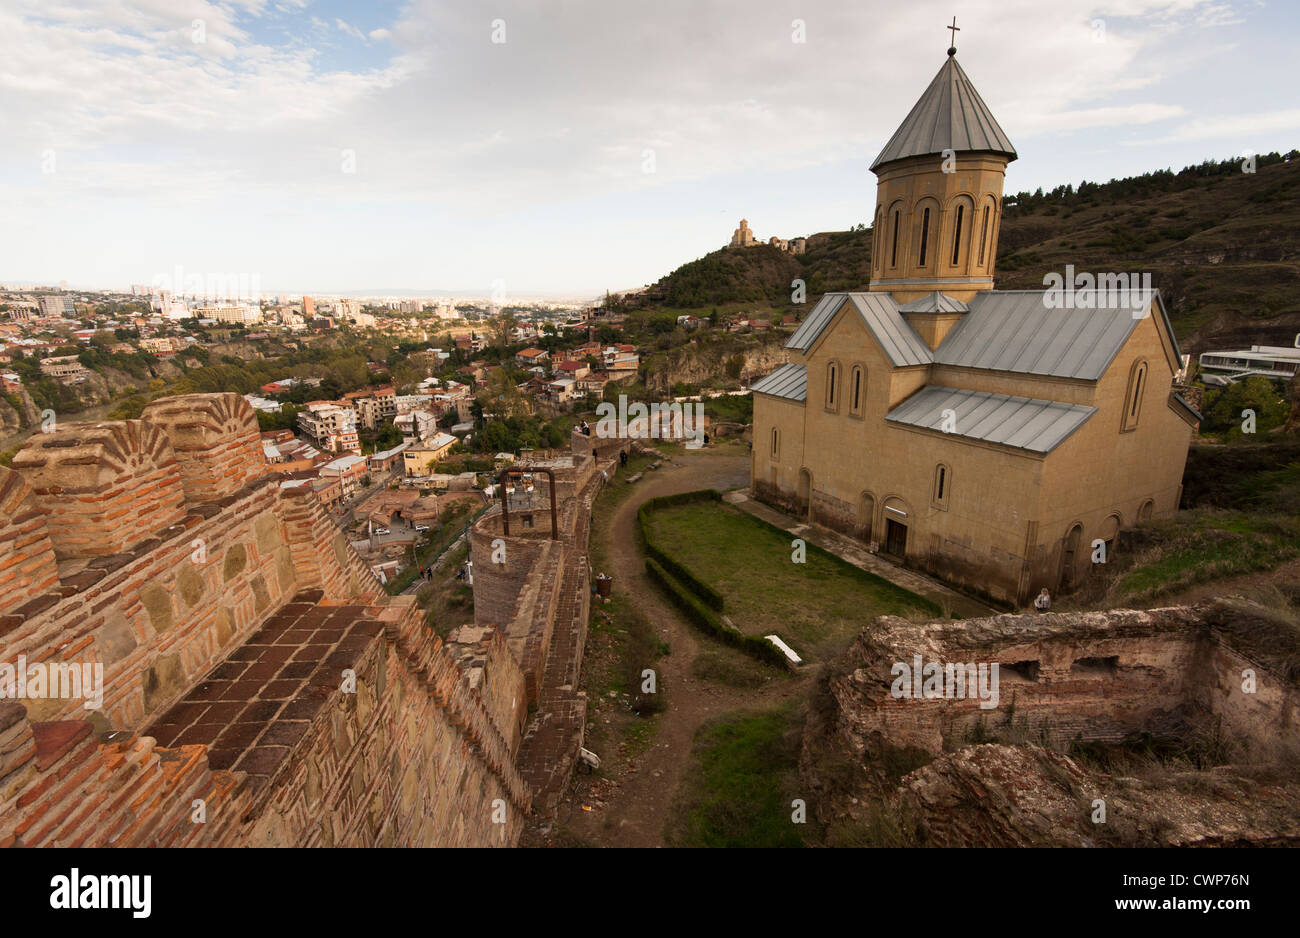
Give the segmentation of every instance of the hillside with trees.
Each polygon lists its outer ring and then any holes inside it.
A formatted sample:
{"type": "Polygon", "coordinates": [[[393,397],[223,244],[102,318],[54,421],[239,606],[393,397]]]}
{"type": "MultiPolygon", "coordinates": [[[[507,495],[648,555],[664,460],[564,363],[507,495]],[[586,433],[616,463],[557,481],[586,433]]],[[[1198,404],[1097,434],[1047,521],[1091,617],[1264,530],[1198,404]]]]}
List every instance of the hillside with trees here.
{"type": "MultiPolygon", "coordinates": [[[[1162,292],[1184,351],[1195,354],[1205,349],[1256,344],[1291,345],[1300,329],[1300,160],[1296,151],[1256,156],[1253,173],[1243,171],[1242,160],[1209,161],[1177,171],[1166,169],[1103,183],[1066,184],[1052,190],[1006,194],[996,271],[997,287],[1003,289],[1042,288],[1044,275],[1072,263],[1077,271],[1151,273],[1154,285],[1162,292]]],[[[745,248],[724,248],[683,265],[641,293],[617,299],[617,308],[704,312],[720,307],[757,306],[781,314],[806,312],[824,292],[865,289],[868,284],[873,230],[860,225],[846,231],[813,234],[804,255],[791,255],[767,245],[745,248]],[[797,278],[807,284],[806,304],[791,304],[791,282],[797,278]]]]}

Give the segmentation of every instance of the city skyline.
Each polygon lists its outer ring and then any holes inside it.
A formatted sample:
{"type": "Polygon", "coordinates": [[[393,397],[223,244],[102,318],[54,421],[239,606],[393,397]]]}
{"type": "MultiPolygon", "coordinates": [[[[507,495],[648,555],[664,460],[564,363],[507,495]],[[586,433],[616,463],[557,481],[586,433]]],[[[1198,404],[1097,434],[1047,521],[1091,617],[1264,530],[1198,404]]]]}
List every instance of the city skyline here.
{"type": "Polygon", "coordinates": [[[582,2],[543,16],[511,2],[492,10],[465,5],[243,0],[222,4],[188,0],[76,11],[25,2],[0,16],[14,52],[0,68],[11,144],[0,163],[0,192],[9,216],[0,281],[67,282],[73,289],[114,289],[152,281],[176,268],[256,274],[268,293],[577,298],[639,287],[720,246],[743,216],[761,240],[869,224],[874,180],[866,168],[903,116],[894,96],[869,90],[922,87],[942,64],[954,12],[958,55],[1022,156],[1008,171],[1007,192],[1122,176],[1255,152],[1292,149],[1300,137],[1300,109],[1288,106],[1285,43],[1297,16],[1282,4],[1140,0],[1118,3],[916,4],[882,19],[880,7],[844,10],[825,3],[751,7],[743,20],[717,5],[670,4],[653,18],[582,2]]]}

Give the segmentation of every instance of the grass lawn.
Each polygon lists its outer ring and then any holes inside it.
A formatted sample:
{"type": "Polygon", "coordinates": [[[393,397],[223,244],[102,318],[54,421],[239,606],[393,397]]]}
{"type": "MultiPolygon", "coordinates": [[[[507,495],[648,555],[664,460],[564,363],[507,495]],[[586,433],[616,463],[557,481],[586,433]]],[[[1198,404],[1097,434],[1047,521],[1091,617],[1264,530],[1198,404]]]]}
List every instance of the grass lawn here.
{"type": "Polygon", "coordinates": [[[799,722],[791,708],[786,707],[770,711],[730,714],[701,726],[696,735],[691,764],[674,798],[665,831],[668,846],[703,847],[803,847],[802,827],[792,820],[798,763],[799,722]]]}
{"type": "Polygon", "coordinates": [[[1177,518],[1152,525],[1144,545],[1139,547],[1134,568],[1122,574],[1109,592],[1109,598],[1116,603],[1136,603],[1151,602],[1194,584],[1272,569],[1300,555],[1300,526],[1295,519],[1207,509],[1196,509],[1180,513],[1177,518]]]}
{"type": "Polygon", "coordinates": [[[650,532],[656,543],[697,576],[724,594],[725,614],[740,630],[753,635],[778,634],[803,657],[828,657],[843,649],[870,619],[883,614],[936,616],[931,603],[889,582],[838,559],[808,550],[805,563],[792,562],[792,536],[774,530],[728,504],[705,502],[663,508],[650,514],[650,532]]]}

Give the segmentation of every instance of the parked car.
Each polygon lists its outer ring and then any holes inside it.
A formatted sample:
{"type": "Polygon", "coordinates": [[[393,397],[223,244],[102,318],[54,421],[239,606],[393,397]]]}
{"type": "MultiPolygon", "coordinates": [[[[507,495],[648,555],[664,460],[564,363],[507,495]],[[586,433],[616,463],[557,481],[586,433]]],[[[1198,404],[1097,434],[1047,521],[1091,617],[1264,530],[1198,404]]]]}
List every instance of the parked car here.
{"type": "Polygon", "coordinates": [[[413,529],[417,532],[427,532],[430,530],[430,526],[425,524],[416,524],[413,529]]]}
{"type": "Polygon", "coordinates": [[[376,527],[373,533],[380,535],[386,535],[391,533],[390,529],[386,527],[376,527]]]}

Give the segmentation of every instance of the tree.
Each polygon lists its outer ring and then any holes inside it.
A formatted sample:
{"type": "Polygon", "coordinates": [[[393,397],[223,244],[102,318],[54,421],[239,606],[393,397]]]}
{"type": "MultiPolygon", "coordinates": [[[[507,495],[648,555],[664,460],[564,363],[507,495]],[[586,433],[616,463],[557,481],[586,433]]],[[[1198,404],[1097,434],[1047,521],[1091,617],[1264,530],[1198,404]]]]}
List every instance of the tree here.
{"type": "Polygon", "coordinates": [[[493,332],[495,345],[503,352],[512,342],[512,338],[516,323],[516,317],[509,311],[503,311],[497,318],[493,324],[493,332]]]}
{"type": "Polygon", "coordinates": [[[398,446],[401,442],[402,436],[400,431],[391,423],[385,423],[378,430],[376,437],[376,446],[377,450],[388,450],[398,446]]]}
{"type": "Polygon", "coordinates": [[[1203,430],[1224,433],[1231,438],[1242,438],[1247,409],[1253,411],[1255,433],[1263,433],[1284,424],[1289,414],[1290,408],[1284,397],[1282,389],[1267,378],[1255,376],[1222,388],[1207,389],[1202,402],[1204,421],[1203,430]]]}

